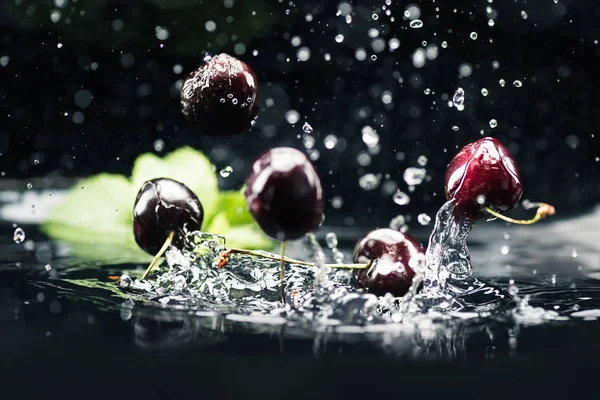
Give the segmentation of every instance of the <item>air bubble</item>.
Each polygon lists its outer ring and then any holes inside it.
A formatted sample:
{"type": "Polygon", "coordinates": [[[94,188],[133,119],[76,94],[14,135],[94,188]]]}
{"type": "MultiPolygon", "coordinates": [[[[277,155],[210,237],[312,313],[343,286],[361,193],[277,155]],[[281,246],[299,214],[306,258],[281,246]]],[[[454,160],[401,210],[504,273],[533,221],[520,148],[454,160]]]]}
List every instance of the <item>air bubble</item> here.
{"type": "Polygon", "coordinates": [[[495,119],[491,119],[489,122],[489,126],[492,128],[496,128],[498,124],[497,120],[495,119]]]}
{"type": "Polygon", "coordinates": [[[470,37],[472,40],[476,40],[478,36],[477,32],[472,32],[470,33],[470,37]]]}
{"type": "Polygon", "coordinates": [[[428,159],[423,155],[422,155],[418,157],[417,162],[420,166],[426,166],[428,159]]]}
{"type": "Polygon", "coordinates": [[[27,183],[26,185],[27,189],[32,189],[33,187],[34,186],[30,183],[27,183]]]}
{"type": "Polygon", "coordinates": [[[513,83],[514,86],[518,88],[522,87],[523,85],[521,81],[519,80],[515,80],[513,83]]]}
{"type": "Polygon", "coordinates": [[[509,253],[510,249],[511,248],[507,245],[502,245],[504,246],[501,246],[500,250],[501,254],[506,255],[509,253]]]}
{"type": "Polygon", "coordinates": [[[502,87],[504,87],[506,83],[504,79],[500,79],[499,81],[499,85],[502,87]]]}
{"type": "Polygon", "coordinates": [[[367,125],[363,127],[361,132],[362,134],[362,139],[365,144],[369,147],[371,147],[376,146],[379,142],[379,136],[376,132],[372,127],[367,125]]]}
{"type": "Polygon", "coordinates": [[[388,226],[392,229],[400,231],[406,223],[405,217],[402,215],[398,215],[391,220],[388,226]]]}
{"type": "Polygon", "coordinates": [[[481,93],[484,97],[488,95],[489,92],[488,91],[486,88],[482,88],[481,91],[481,93]]]}

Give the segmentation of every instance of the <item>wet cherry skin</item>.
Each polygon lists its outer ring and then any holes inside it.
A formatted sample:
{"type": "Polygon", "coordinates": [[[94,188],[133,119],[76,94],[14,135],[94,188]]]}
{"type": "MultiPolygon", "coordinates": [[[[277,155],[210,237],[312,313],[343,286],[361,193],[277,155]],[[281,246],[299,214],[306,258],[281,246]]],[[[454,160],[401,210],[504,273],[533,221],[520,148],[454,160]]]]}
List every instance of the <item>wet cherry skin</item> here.
{"type": "Polygon", "coordinates": [[[144,183],[137,195],[133,213],[134,220],[133,227],[135,240],[142,249],[152,255],[158,253],[165,241],[170,231],[175,231],[175,235],[171,244],[179,248],[183,247],[185,232],[200,230],[204,215],[201,203],[197,197],[188,187],[181,183],[167,178],[157,178],[144,183]]]}
{"type": "Polygon", "coordinates": [[[371,231],[357,242],[354,251],[354,263],[366,263],[376,259],[381,261],[366,269],[354,269],[354,276],[359,285],[371,293],[380,296],[390,293],[396,297],[401,297],[408,292],[415,274],[415,263],[422,262],[425,254],[425,250],[421,243],[409,234],[386,228],[371,231]]]}
{"type": "Polygon", "coordinates": [[[212,58],[207,57],[203,63],[187,77],[183,84],[180,97],[182,110],[187,119],[196,125],[204,127],[205,133],[209,135],[224,135],[240,133],[250,128],[258,110],[258,81],[254,72],[246,63],[226,54],[220,54],[212,58]]]}
{"type": "Polygon", "coordinates": [[[523,190],[518,168],[513,157],[505,146],[496,139],[489,137],[485,137],[462,148],[452,160],[448,166],[445,178],[445,187],[446,199],[455,201],[455,212],[458,217],[473,221],[477,221],[486,217],[483,207],[487,206],[499,212],[506,212],[511,210],[516,206],[522,195],[523,190]]]}
{"type": "Polygon", "coordinates": [[[293,148],[285,147],[279,147],[267,151],[255,159],[252,165],[252,169],[247,179],[244,194],[246,198],[248,209],[265,234],[272,239],[283,241],[298,239],[319,227],[322,220],[324,209],[324,198],[320,179],[313,165],[303,153],[293,148]]]}

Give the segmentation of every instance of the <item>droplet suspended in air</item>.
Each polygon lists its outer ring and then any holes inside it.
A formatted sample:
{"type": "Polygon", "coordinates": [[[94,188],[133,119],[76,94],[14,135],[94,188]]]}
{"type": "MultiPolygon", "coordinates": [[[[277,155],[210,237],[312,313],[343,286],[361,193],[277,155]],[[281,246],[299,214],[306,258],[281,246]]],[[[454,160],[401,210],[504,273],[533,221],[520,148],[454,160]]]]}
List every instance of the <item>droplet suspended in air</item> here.
{"type": "Polygon", "coordinates": [[[431,217],[428,215],[424,213],[420,213],[417,218],[419,223],[422,225],[428,225],[431,221],[431,217]]]}
{"type": "Polygon", "coordinates": [[[452,101],[453,105],[461,112],[464,108],[464,99],[465,93],[464,91],[460,86],[455,92],[453,96],[452,101]]]}
{"type": "Polygon", "coordinates": [[[231,166],[227,166],[224,168],[219,172],[220,176],[225,178],[230,176],[233,171],[233,169],[231,166]]]}
{"type": "Polygon", "coordinates": [[[18,244],[22,243],[25,239],[26,236],[24,230],[21,228],[16,228],[14,232],[13,238],[14,242],[18,244]]]}
{"type": "Polygon", "coordinates": [[[422,183],[426,175],[426,170],[423,168],[409,167],[403,172],[403,177],[407,185],[418,185],[422,183]]]}
{"type": "Polygon", "coordinates": [[[414,19],[416,20],[412,20],[409,25],[412,28],[419,28],[423,27],[423,22],[419,19],[414,19]]]}
{"type": "Polygon", "coordinates": [[[306,121],[302,127],[302,129],[306,134],[310,134],[314,131],[313,130],[312,126],[308,123],[306,121]]]}
{"type": "Polygon", "coordinates": [[[410,197],[405,193],[399,190],[398,189],[393,196],[393,200],[396,204],[401,205],[406,205],[410,203],[410,197]]]}

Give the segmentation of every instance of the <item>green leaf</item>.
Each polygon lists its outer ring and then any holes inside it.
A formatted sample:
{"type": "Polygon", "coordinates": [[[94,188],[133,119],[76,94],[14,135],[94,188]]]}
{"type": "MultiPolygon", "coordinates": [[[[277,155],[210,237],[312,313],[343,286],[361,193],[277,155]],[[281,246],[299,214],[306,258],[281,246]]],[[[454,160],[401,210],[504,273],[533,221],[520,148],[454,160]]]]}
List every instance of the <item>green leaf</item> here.
{"type": "Polygon", "coordinates": [[[132,210],[139,189],[145,181],[156,178],[168,178],[176,180],[188,186],[199,198],[202,203],[205,215],[202,230],[226,236],[228,247],[240,247],[250,249],[272,249],[275,243],[267,238],[256,224],[247,209],[242,189],[219,192],[216,174],[208,158],[200,152],[188,147],[183,147],[161,158],[151,153],[142,154],[135,161],[130,180],[120,175],[103,173],[82,180],[67,193],[65,200],[51,210],[49,218],[41,226],[42,231],[52,238],[65,241],[72,244],[71,248],[77,256],[89,258],[106,258],[106,244],[128,249],[127,260],[146,260],[149,256],[139,249],[134,239],[132,229],[133,219],[132,210]]]}
{"type": "Polygon", "coordinates": [[[227,211],[217,214],[206,231],[213,233],[223,235],[226,237],[226,243],[227,247],[232,247],[250,249],[272,249],[274,246],[274,242],[266,237],[257,225],[253,222],[244,225],[232,226],[227,216],[227,211]]]}
{"type": "Polygon", "coordinates": [[[132,226],[132,210],[133,204],[130,200],[130,183],[125,177],[118,175],[100,174],[80,181],[69,191],[64,201],[52,209],[49,219],[40,228],[49,236],[67,240],[108,243],[123,242],[133,243],[132,226]]]}
{"type": "Polygon", "coordinates": [[[140,156],[135,161],[131,179],[134,192],[134,199],[142,184],[148,180],[161,177],[173,179],[186,185],[197,195],[203,206],[205,216],[204,220],[203,229],[217,213],[219,196],[218,185],[218,180],[209,159],[201,153],[189,147],[183,147],[172,152],[162,159],[151,153],[147,153],[140,156]]]}

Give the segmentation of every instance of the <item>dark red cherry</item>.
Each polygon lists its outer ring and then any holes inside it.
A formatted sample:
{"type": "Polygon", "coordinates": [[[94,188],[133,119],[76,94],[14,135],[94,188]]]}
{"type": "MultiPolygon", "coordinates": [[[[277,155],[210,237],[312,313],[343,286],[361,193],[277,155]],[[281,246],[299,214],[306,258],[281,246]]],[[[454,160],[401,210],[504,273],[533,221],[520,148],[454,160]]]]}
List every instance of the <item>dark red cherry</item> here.
{"type": "Polygon", "coordinates": [[[264,153],[254,160],[251,172],[246,181],[246,187],[244,192],[249,210],[258,224],[266,235],[273,239],[284,241],[297,239],[316,229],[321,224],[324,208],[323,192],[319,176],[311,163],[303,153],[293,148],[282,147],[272,149],[264,153]]]}
{"type": "Polygon", "coordinates": [[[189,75],[183,85],[180,98],[183,113],[189,121],[205,128],[205,132],[210,135],[233,134],[240,133],[250,128],[258,110],[258,83],[257,78],[252,69],[245,63],[226,54],[220,54],[212,58],[207,57],[204,63],[189,75]]]}
{"type": "Polygon", "coordinates": [[[165,178],[157,178],[144,183],[137,195],[133,213],[134,220],[133,227],[135,240],[142,249],[152,255],[157,254],[171,231],[175,232],[172,245],[182,248],[186,231],[200,230],[203,219],[203,208],[197,196],[185,185],[177,181],[165,178]]]}
{"type": "Polygon", "coordinates": [[[389,292],[396,297],[400,297],[408,292],[415,274],[415,266],[424,261],[425,250],[420,242],[409,234],[386,228],[372,231],[359,240],[354,250],[354,263],[367,263],[372,260],[378,260],[379,262],[366,269],[360,269],[354,270],[354,276],[359,285],[375,295],[382,296],[389,292]]]}
{"type": "Polygon", "coordinates": [[[497,140],[490,137],[485,137],[462,148],[449,164],[445,177],[445,187],[446,199],[455,201],[455,213],[462,218],[475,221],[485,218],[486,214],[482,207],[487,206],[497,211],[506,212],[514,208],[522,196],[522,186],[518,168],[512,156],[506,147],[497,140]]]}

